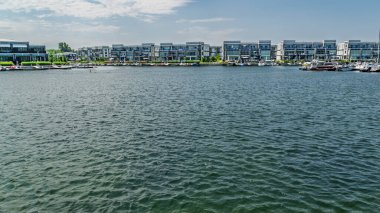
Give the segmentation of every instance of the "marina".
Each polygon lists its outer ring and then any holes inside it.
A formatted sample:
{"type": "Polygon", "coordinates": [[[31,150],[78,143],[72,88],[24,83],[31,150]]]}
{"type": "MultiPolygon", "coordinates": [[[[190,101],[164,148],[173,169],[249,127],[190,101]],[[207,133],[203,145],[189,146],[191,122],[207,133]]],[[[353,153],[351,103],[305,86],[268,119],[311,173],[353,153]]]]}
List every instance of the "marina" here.
{"type": "Polygon", "coordinates": [[[0,19],[0,213],[320,213],[380,213],[380,55],[379,0],[353,1],[301,0],[235,0],[1,0],[0,19]]]}
{"type": "Polygon", "coordinates": [[[32,70],[55,69],[68,69],[72,68],[87,69],[97,66],[180,66],[184,67],[191,66],[274,66],[300,66],[302,70],[323,71],[358,70],[365,72],[378,72],[380,52],[380,42],[367,42],[359,40],[350,40],[342,42],[331,40],[304,42],[293,40],[284,40],[276,44],[269,40],[261,40],[257,42],[224,41],[222,46],[213,46],[204,42],[187,42],[183,44],[165,43],[156,44],[152,43],[144,43],[140,45],[132,45],[114,44],[110,46],[83,47],[76,50],[70,49],[69,53],[58,50],[51,50],[47,51],[45,45],[33,45],[28,42],[10,41],[0,41],[0,64],[8,70],[32,70]]]}

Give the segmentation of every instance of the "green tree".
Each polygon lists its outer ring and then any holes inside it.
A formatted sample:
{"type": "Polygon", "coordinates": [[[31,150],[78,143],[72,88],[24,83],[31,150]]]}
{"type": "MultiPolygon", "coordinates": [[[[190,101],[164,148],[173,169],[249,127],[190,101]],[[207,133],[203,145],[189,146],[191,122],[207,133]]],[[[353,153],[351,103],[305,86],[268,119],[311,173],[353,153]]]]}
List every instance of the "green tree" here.
{"type": "Polygon", "coordinates": [[[60,50],[51,49],[47,50],[47,51],[50,63],[51,62],[59,61],[62,59],[59,57],[57,57],[57,53],[58,54],[63,52],[60,50]]]}
{"type": "Polygon", "coordinates": [[[217,54],[216,57],[216,61],[221,61],[221,57],[220,54],[217,54]]]}
{"type": "Polygon", "coordinates": [[[61,50],[63,52],[72,52],[72,50],[70,46],[65,42],[60,42],[58,45],[59,50],[61,50]]]}

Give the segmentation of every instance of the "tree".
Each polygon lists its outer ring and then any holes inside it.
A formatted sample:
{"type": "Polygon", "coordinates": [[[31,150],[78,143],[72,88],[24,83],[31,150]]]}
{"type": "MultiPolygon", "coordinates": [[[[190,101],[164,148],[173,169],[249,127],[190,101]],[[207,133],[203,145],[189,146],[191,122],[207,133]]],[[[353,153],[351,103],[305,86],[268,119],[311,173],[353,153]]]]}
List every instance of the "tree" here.
{"type": "Polygon", "coordinates": [[[48,51],[47,49],[49,60],[50,62],[61,61],[61,57],[58,57],[58,53],[60,56],[62,53],[62,51],[61,50],[49,49],[48,51]]]}
{"type": "Polygon", "coordinates": [[[220,54],[217,54],[216,57],[216,61],[221,61],[221,57],[220,54]]]}
{"type": "Polygon", "coordinates": [[[58,45],[59,50],[61,50],[63,52],[72,52],[72,50],[70,46],[65,42],[60,42],[58,45]]]}

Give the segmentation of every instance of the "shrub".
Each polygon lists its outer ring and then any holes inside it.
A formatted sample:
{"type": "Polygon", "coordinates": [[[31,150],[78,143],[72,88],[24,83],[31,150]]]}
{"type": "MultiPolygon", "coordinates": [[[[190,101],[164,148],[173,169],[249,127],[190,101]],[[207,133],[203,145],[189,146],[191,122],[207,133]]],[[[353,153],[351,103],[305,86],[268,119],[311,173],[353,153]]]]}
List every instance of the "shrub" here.
{"type": "Polygon", "coordinates": [[[13,66],[14,65],[13,62],[9,61],[10,62],[0,62],[0,66],[13,66]]]}
{"type": "Polygon", "coordinates": [[[38,64],[36,65],[51,65],[51,62],[45,61],[40,61],[36,63],[38,64]]]}
{"type": "Polygon", "coordinates": [[[57,61],[52,63],[55,65],[65,65],[69,63],[65,62],[59,62],[57,61]]]}
{"type": "Polygon", "coordinates": [[[29,66],[44,65],[51,65],[51,62],[45,61],[31,61],[29,62],[22,62],[21,65],[24,66],[29,66]]]}
{"type": "Polygon", "coordinates": [[[24,66],[34,66],[38,64],[35,62],[22,62],[21,65],[24,66]]]}

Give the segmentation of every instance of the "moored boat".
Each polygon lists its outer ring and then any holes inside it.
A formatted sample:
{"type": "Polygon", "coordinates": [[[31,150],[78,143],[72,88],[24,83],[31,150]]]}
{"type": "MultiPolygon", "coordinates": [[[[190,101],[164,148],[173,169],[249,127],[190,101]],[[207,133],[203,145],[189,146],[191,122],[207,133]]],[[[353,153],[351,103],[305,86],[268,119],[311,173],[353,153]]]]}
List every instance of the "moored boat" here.
{"type": "Polygon", "coordinates": [[[301,70],[305,70],[305,71],[310,69],[311,65],[311,62],[307,62],[303,63],[302,67],[298,68],[301,70]]]}
{"type": "Polygon", "coordinates": [[[370,72],[380,72],[380,64],[376,64],[372,66],[370,70],[370,72]]]}
{"type": "Polygon", "coordinates": [[[317,61],[313,61],[310,66],[307,70],[314,71],[337,71],[338,69],[337,65],[336,63],[328,62],[317,61]]]}
{"type": "Polygon", "coordinates": [[[374,68],[374,65],[370,63],[363,63],[358,67],[357,67],[359,71],[364,72],[370,72],[372,68],[373,66],[374,68]]]}
{"type": "Polygon", "coordinates": [[[73,66],[65,65],[54,65],[50,67],[50,69],[54,69],[63,70],[71,69],[72,67],[73,66]]]}
{"type": "Polygon", "coordinates": [[[11,71],[16,70],[22,70],[22,68],[18,66],[11,66],[6,69],[8,70],[13,70],[11,71]]]}
{"type": "Polygon", "coordinates": [[[90,69],[95,67],[89,64],[79,64],[75,66],[74,67],[74,68],[79,69],[90,69]]]}
{"type": "Polygon", "coordinates": [[[258,64],[258,66],[266,66],[266,63],[264,61],[260,61],[258,64]]]}

